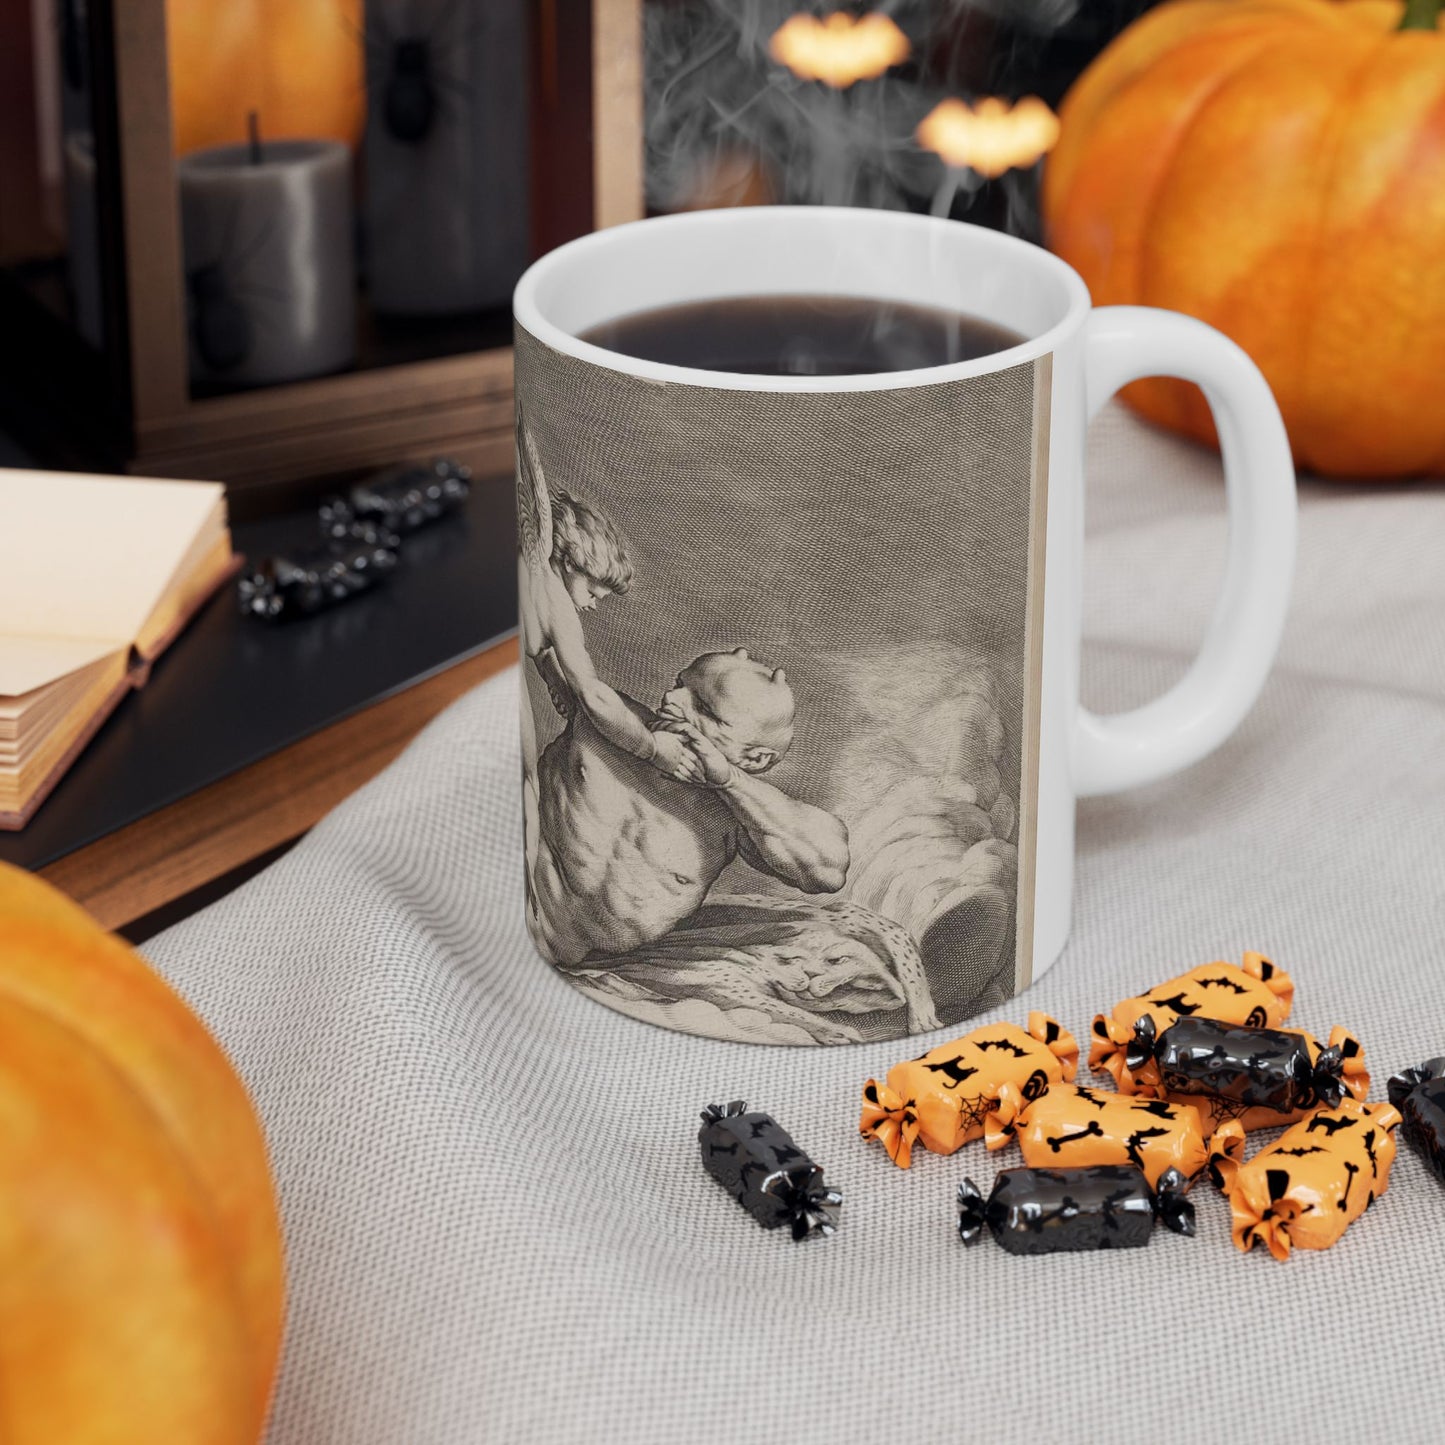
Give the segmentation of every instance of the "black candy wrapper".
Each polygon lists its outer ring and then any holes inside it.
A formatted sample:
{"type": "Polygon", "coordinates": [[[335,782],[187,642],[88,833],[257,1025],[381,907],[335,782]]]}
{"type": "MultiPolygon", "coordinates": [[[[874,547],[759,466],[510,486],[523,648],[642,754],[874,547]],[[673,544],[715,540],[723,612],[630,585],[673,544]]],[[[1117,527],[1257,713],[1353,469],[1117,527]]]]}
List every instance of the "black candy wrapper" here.
{"type": "Polygon", "coordinates": [[[1340,1048],[1324,1048],[1313,1062],[1307,1041],[1300,1035],[1279,1030],[1228,1025],[1205,1017],[1183,1017],[1158,1034],[1152,1017],[1146,1014],[1137,1021],[1125,1060],[1130,1071],[1142,1070],[1151,1060],[1157,1063],[1161,1086],[1167,1093],[1208,1094],[1228,1100],[1242,1107],[1260,1107],[1284,1113],[1325,1105],[1338,1106],[1343,1093],[1343,1058],[1340,1048]]]}
{"type": "Polygon", "coordinates": [[[324,534],[341,540],[358,520],[381,525],[403,536],[461,508],[470,494],[470,470],[449,458],[437,458],[428,466],[411,466],[384,472],[352,487],[344,497],[329,497],[321,503],[320,518],[324,534]]]}
{"type": "Polygon", "coordinates": [[[1000,1246],[1015,1255],[1039,1255],[1057,1252],[1140,1247],[1149,1243],[1156,1217],[1177,1234],[1194,1234],[1194,1208],[1185,1195],[1188,1183],[1180,1171],[1171,1167],[1160,1176],[1157,1192],[1150,1189],[1142,1170],[1132,1165],[1101,1165],[1053,1169],[1017,1168],[1000,1171],[986,1200],[971,1179],[964,1179],[958,1187],[959,1234],[964,1244],[973,1244],[986,1226],[1000,1246]]]}
{"type": "Polygon", "coordinates": [[[835,1231],[842,1193],[825,1185],[822,1168],[812,1162],[787,1133],[768,1113],[750,1112],[741,1100],[723,1105],[709,1105],[701,1114],[703,1124],[698,1136],[702,1160],[707,1170],[764,1229],[789,1225],[794,1240],[801,1240],[814,1233],[829,1235],[835,1231]]]}
{"type": "Polygon", "coordinates": [[[369,529],[359,528],[348,540],[264,558],[246,568],[238,578],[237,593],[241,614],[277,622],[318,612],[382,582],[397,566],[398,554],[385,535],[374,535],[369,529]]]}
{"type": "Polygon", "coordinates": [[[1387,1090],[1390,1103],[1401,1112],[1402,1119],[1401,1133],[1435,1176],[1445,1184],[1445,1057],[1437,1057],[1388,1079],[1387,1090]]]}

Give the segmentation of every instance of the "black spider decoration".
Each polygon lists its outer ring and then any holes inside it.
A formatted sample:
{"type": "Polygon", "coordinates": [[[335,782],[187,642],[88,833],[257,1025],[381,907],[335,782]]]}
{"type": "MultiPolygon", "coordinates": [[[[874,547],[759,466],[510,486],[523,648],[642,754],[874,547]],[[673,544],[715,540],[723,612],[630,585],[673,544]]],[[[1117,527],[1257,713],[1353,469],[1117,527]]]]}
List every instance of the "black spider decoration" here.
{"type": "Polygon", "coordinates": [[[487,20],[482,4],[465,5],[461,0],[443,0],[426,27],[394,32],[383,14],[368,19],[366,39],[368,85],[381,96],[380,118],[387,134],[402,145],[421,147],[435,133],[439,121],[448,120],[449,101],[468,95],[470,87],[448,70],[447,59],[468,38],[484,29],[487,20]]]}

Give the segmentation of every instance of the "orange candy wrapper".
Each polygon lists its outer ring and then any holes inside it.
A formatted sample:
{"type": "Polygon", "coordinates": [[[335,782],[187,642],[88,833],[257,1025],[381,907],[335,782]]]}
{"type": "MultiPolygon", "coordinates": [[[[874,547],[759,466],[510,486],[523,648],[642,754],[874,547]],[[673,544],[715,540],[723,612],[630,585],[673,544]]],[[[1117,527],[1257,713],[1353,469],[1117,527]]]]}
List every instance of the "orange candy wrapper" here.
{"type": "Polygon", "coordinates": [[[1125,1060],[1136,1022],[1146,1014],[1152,1017],[1157,1032],[1162,1034],[1178,1017],[1200,1016],[1235,1025],[1278,1028],[1288,1016],[1295,991],[1291,978],[1260,953],[1245,952],[1242,967],[1220,961],[1202,965],[1150,989],[1147,993],[1121,1001],[1109,1014],[1099,1014],[1093,1022],[1089,1067],[1096,1072],[1109,1072],[1121,1094],[1136,1093],[1135,1079],[1125,1060]]]}
{"type": "Polygon", "coordinates": [[[1232,1237],[1237,1248],[1246,1253],[1262,1242],[1277,1260],[1287,1260],[1292,1248],[1326,1249],[1337,1241],[1349,1225],[1386,1191],[1395,1154],[1394,1132],[1402,1115],[1390,1104],[1367,1105],[1348,1098],[1337,1107],[1321,1109],[1289,1128],[1277,1142],[1241,1163],[1245,1135],[1236,1120],[1223,1125],[1212,1142],[1211,1172],[1230,1201],[1233,1218],[1232,1237]]]}
{"type": "MultiPolygon", "coordinates": [[[[1171,1103],[1192,1105],[1197,1110],[1206,1136],[1214,1135],[1226,1122],[1235,1121],[1244,1132],[1289,1124],[1308,1116],[1314,1109],[1305,1108],[1283,1111],[1263,1106],[1243,1107],[1226,1097],[1206,1093],[1182,1092],[1144,1083],[1138,1071],[1134,1071],[1139,1092],[1171,1103]]],[[[1346,1097],[1364,1103],[1368,1097],[1371,1079],[1366,1065],[1363,1046],[1355,1036],[1338,1025],[1331,1032],[1326,1045],[1301,1029],[1284,1029],[1279,1032],[1302,1039],[1306,1045],[1312,1067],[1317,1067],[1325,1048],[1338,1050],[1340,1057],[1339,1081],[1346,1097]]]]}
{"type": "Polygon", "coordinates": [[[871,1078],[864,1087],[859,1129],[863,1139],[877,1139],[900,1168],[909,1168],[915,1140],[935,1154],[950,1155],[968,1141],[983,1137],[986,1115],[997,1106],[1002,1089],[1010,1086],[1025,1100],[1036,1098],[1050,1086],[1073,1079],[1080,1053],[1074,1036],[1046,1014],[1032,1012],[1026,1030],[1008,1022],[987,1025],[963,1037],[938,1046],[921,1057],[894,1065],[883,1084],[871,1078]]]}
{"type": "Polygon", "coordinates": [[[1167,1169],[1176,1169],[1187,1179],[1193,1179],[1211,1158],[1195,1100],[1177,1103],[1060,1084],[1030,1102],[1009,1084],[1001,1090],[998,1106],[987,1117],[984,1136],[989,1150],[1000,1149],[1017,1137],[1026,1165],[1037,1168],[1130,1164],[1142,1170],[1152,1190],[1167,1169]]]}

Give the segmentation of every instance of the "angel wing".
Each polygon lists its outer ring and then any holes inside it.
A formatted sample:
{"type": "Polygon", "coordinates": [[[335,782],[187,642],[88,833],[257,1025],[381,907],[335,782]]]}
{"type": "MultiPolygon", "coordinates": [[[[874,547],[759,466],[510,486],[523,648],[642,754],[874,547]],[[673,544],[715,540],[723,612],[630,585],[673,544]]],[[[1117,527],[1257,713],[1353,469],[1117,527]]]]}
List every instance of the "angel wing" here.
{"type": "Polygon", "coordinates": [[[553,531],[550,493],[534,440],[525,422],[520,402],[516,412],[516,437],[517,467],[516,476],[519,549],[523,558],[530,566],[544,567],[549,564],[553,543],[553,531]]]}

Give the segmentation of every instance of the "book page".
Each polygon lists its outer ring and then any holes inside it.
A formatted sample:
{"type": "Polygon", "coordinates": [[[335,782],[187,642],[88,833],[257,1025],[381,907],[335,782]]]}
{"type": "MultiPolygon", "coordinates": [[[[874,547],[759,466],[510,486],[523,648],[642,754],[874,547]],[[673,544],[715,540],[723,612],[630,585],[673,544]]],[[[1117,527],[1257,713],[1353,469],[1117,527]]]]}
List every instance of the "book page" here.
{"type": "Polygon", "coordinates": [[[150,660],[164,647],[202,602],[208,598],[231,568],[234,554],[228,533],[222,527],[214,534],[201,539],[208,543],[207,549],[192,561],[188,558],[185,571],[174,579],[158,605],[134,640],[135,649],[143,659],[150,660]]]}
{"type": "MultiPolygon", "coordinates": [[[[0,631],[0,716],[18,716],[26,710],[23,701],[25,696],[63,676],[122,649],[124,644],[112,639],[11,636],[7,631],[0,631]]],[[[0,627],[8,628],[9,618],[0,616],[0,627]]]]}
{"type": "Polygon", "coordinates": [[[0,469],[0,636],[107,642],[110,649],[131,644],[189,559],[201,533],[215,533],[225,494],[220,483],[167,481],[0,469]]]}

